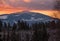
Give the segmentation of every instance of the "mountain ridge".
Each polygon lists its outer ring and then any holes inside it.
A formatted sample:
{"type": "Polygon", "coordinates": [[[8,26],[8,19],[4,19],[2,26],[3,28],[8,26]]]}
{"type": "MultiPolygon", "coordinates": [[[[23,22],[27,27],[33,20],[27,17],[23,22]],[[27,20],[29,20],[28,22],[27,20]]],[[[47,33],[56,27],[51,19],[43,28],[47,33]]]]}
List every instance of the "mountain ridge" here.
{"type": "Polygon", "coordinates": [[[27,21],[28,23],[41,22],[46,22],[56,20],[56,19],[46,15],[40,13],[28,12],[18,12],[18,13],[6,14],[0,16],[0,19],[4,22],[14,23],[15,21],[17,23],[18,20],[23,21],[27,21]],[[2,18],[2,16],[3,16],[3,17],[2,18]]]}

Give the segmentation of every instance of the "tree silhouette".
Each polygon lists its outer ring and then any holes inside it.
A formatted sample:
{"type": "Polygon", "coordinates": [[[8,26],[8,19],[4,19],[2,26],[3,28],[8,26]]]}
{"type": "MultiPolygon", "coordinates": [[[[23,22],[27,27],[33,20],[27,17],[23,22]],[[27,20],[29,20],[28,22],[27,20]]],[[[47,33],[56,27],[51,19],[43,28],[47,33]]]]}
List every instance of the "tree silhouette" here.
{"type": "Polygon", "coordinates": [[[11,36],[11,41],[17,41],[16,34],[14,31],[11,36]]]}
{"type": "MultiPolygon", "coordinates": [[[[0,19],[0,32],[2,32],[2,28],[3,24],[2,26],[2,21],[0,19]]],[[[0,41],[3,41],[1,38],[2,35],[0,33],[0,41]]]]}
{"type": "Polygon", "coordinates": [[[51,28],[50,26],[51,29],[55,29],[56,27],[55,21],[51,21],[50,24],[51,28]]]}
{"type": "Polygon", "coordinates": [[[2,35],[0,35],[0,41],[3,41],[3,39],[1,39],[2,35]]]}
{"type": "Polygon", "coordinates": [[[7,26],[8,31],[10,31],[12,27],[9,22],[7,26]]]}
{"type": "Polygon", "coordinates": [[[4,30],[7,31],[7,24],[8,23],[4,22],[4,30]]]}
{"type": "Polygon", "coordinates": [[[32,37],[31,41],[38,41],[38,36],[37,38],[38,34],[37,36],[37,31],[34,31],[34,33],[32,37]]]}
{"type": "Polygon", "coordinates": [[[45,23],[41,22],[40,23],[36,23],[31,26],[32,27],[33,27],[34,34],[31,41],[48,41],[49,35],[48,37],[47,29],[45,23]]]}
{"type": "Polygon", "coordinates": [[[25,30],[29,30],[30,28],[28,23],[26,22],[24,22],[24,26],[25,30]]]}
{"type": "Polygon", "coordinates": [[[30,35],[26,34],[26,41],[29,41],[29,36],[30,35]]]}
{"type": "Polygon", "coordinates": [[[2,22],[2,21],[0,19],[0,33],[2,30],[2,25],[3,27],[2,22]]]}
{"type": "Polygon", "coordinates": [[[14,23],[12,29],[12,31],[16,31],[17,26],[16,23],[14,23]]]}
{"type": "Polygon", "coordinates": [[[49,37],[49,34],[47,32],[47,28],[45,27],[43,27],[43,41],[48,41],[49,37]]]}
{"type": "MultiPolygon", "coordinates": [[[[32,35],[32,38],[31,41],[48,41],[48,38],[49,38],[49,34],[47,33],[47,28],[49,27],[49,28],[52,28],[53,29],[55,27],[59,26],[60,27],[60,21],[57,22],[56,24],[55,21],[50,21],[48,23],[40,22],[39,23],[34,23],[32,25],[29,25],[26,21],[18,21],[18,22],[13,24],[12,27],[10,23],[6,23],[4,22],[4,25],[3,26],[7,32],[9,34],[7,35],[7,40],[6,41],[21,41],[21,37],[19,32],[20,32],[20,29],[21,31],[26,31],[26,30],[28,31],[29,30],[29,31],[33,31],[34,34],[32,35]],[[17,31],[17,28],[18,28],[18,31],[17,31]],[[31,30],[32,29],[32,30],[31,30]],[[11,31],[12,31],[12,32],[11,31]],[[11,32],[11,33],[10,32],[11,32]]],[[[28,34],[26,34],[26,41],[29,41],[29,35],[28,34]]],[[[2,27],[2,22],[0,22],[0,27],[2,27]]],[[[3,40],[5,40],[5,38],[3,40]]],[[[4,36],[5,37],[5,35],[4,36]]]]}
{"type": "Polygon", "coordinates": [[[26,23],[28,22],[22,21],[18,21],[17,25],[18,23],[18,30],[29,30],[29,24],[26,23]]]}
{"type": "Polygon", "coordinates": [[[16,36],[16,30],[17,26],[16,23],[14,23],[12,29],[11,40],[12,41],[17,41],[16,36]]]}

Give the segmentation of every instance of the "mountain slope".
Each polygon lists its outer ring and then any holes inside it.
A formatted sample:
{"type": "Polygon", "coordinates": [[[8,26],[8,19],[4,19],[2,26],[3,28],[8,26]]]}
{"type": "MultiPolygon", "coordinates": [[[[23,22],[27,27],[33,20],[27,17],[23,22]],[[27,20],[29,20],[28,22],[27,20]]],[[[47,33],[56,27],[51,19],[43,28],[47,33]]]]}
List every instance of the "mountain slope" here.
{"type": "Polygon", "coordinates": [[[14,13],[7,15],[1,15],[0,18],[3,22],[8,22],[12,23],[16,22],[16,24],[18,20],[22,21],[20,20],[27,21],[28,23],[41,22],[46,22],[54,20],[52,17],[47,16],[40,13],[39,15],[39,13],[29,12],[22,12],[20,13],[21,12],[15,13],[14,13]]]}

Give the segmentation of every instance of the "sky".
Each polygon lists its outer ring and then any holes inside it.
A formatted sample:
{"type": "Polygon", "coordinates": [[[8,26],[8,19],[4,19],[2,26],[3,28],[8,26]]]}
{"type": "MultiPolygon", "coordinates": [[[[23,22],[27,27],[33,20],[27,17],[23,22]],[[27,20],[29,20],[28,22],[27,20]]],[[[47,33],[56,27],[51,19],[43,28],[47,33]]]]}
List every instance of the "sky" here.
{"type": "Polygon", "coordinates": [[[8,14],[18,12],[26,11],[35,12],[42,13],[48,15],[52,15],[50,16],[54,15],[51,13],[55,11],[53,10],[55,5],[55,1],[57,0],[0,0],[0,15],[3,14],[8,14]]]}

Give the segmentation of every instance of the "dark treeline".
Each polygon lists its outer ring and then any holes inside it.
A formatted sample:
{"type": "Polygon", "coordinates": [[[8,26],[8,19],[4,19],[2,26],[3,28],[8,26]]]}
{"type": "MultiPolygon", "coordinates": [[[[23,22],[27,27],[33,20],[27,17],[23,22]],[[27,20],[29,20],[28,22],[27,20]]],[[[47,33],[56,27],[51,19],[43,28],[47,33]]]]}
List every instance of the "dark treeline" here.
{"type": "Polygon", "coordinates": [[[20,36],[19,35],[21,34],[17,34],[17,36],[15,32],[24,31],[33,31],[34,35],[33,33],[31,40],[29,40],[29,35],[27,33],[26,37],[26,41],[48,41],[49,37],[49,33],[48,35],[47,30],[48,28],[55,29],[60,29],[60,21],[54,22],[56,21],[50,21],[46,23],[42,22],[36,23],[34,23],[30,25],[26,22],[22,21],[18,21],[18,22],[13,24],[13,25],[12,27],[10,23],[3,22],[5,23],[3,23],[0,19],[0,32],[5,32],[3,33],[7,32],[8,33],[7,38],[6,40],[5,35],[4,35],[2,40],[1,38],[1,33],[0,36],[0,41],[22,41],[20,36]],[[10,37],[10,33],[11,31],[11,35],[10,37]]]}

